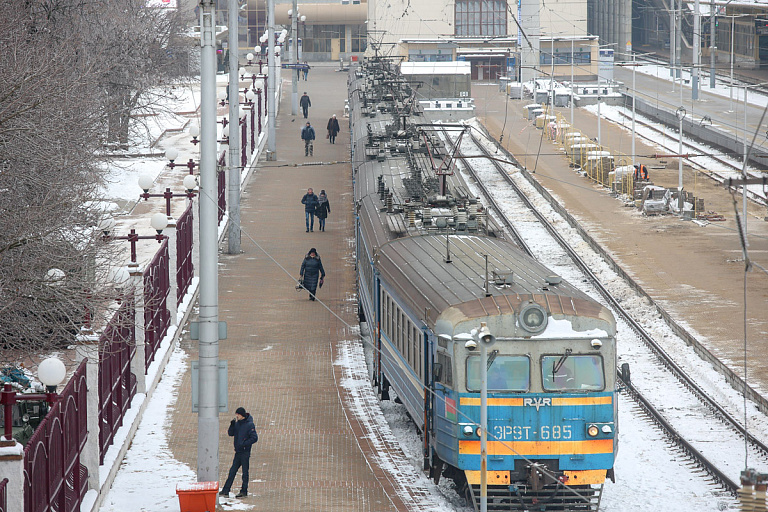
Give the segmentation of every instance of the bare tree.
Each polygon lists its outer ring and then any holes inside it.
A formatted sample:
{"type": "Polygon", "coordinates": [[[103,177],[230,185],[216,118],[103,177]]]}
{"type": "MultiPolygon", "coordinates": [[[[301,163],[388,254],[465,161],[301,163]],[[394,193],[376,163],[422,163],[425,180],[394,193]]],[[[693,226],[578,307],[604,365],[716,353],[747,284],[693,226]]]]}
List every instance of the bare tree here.
{"type": "Polygon", "coordinates": [[[17,359],[20,350],[27,355],[73,340],[73,335],[89,315],[102,311],[108,293],[97,284],[106,281],[93,263],[105,245],[95,227],[101,214],[95,199],[101,184],[102,162],[95,156],[103,145],[103,111],[97,86],[98,69],[83,58],[80,38],[58,34],[45,11],[30,10],[29,1],[0,2],[0,91],[0,347],[3,361],[17,359]]]}

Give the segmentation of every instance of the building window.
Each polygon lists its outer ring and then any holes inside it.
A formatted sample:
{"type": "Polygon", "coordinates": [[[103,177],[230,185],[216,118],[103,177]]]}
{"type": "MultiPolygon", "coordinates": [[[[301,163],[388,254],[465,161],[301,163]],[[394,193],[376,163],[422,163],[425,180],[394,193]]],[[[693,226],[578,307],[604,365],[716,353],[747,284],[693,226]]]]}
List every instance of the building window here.
{"type": "Polygon", "coordinates": [[[339,40],[339,52],[346,52],[345,25],[307,25],[303,40],[303,47],[305,52],[318,53],[331,53],[333,46],[332,40],[339,40]]]}
{"type": "MultiPolygon", "coordinates": [[[[556,52],[554,56],[555,61],[554,62],[555,65],[570,65],[573,60],[573,64],[589,64],[591,61],[591,54],[588,52],[575,52],[572,54],[568,51],[566,52],[556,52]]],[[[540,54],[540,64],[552,65],[552,56],[550,53],[542,51],[540,54]]]]}
{"type": "Polygon", "coordinates": [[[507,5],[506,0],[456,0],[455,7],[455,36],[499,36],[507,34],[507,5]]]}
{"type": "Polygon", "coordinates": [[[365,52],[367,48],[367,31],[365,25],[352,25],[351,28],[351,52],[360,53],[365,52]]]}

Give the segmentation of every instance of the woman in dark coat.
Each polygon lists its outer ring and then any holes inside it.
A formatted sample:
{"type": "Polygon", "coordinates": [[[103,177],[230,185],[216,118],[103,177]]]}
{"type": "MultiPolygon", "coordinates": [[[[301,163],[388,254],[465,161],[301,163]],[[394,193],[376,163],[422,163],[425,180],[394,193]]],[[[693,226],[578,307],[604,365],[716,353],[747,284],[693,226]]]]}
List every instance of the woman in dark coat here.
{"type": "Polygon", "coordinates": [[[337,135],[340,131],[340,126],[335,114],[329,119],[327,126],[329,140],[331,144],[335,144],[335,139],[337,135]]]}
{"type": "Polygon", "coordinates": [[[315,215],[319,221],[319,231],[325,231],[325,221],[327,217],[331,210],[329,202],[325,192],[325,190],[321,190],[315,210],[315,215]]]}
{"type": "Polygon", "coordinates": [[[315,301],[315,294],[319,284],[321,288],[325,276],[325,272],[320,258],[315,248],[311,248],[302,263],[300,273],[300,281],[302,285],[309,293],[309,300],[315,301]]]}

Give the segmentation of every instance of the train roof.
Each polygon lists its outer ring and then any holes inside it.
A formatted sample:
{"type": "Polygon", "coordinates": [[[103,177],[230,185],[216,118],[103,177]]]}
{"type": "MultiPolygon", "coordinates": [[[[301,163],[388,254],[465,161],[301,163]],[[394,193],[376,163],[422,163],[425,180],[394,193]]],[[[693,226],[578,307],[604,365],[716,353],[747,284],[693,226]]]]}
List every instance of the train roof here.
{"type": "Polygon", "coordinates": [[[524,254],[510,242],[495,237],[451,235],[428,235],[402,238],[386,243],[378,250],[377,267],[383,279],[398,298],[408,304],[417,313],[427,312],[425,320],[432,325],[442,313],[452,308],[468,319],[519,312],[522,305],[530,301],[545,307],[550,314],[598,318],[604,318],[607,311],[602,305],[557,276],[540,263],[524,254]],[[485,255],[489,256],[487,276],[485,255]]]}

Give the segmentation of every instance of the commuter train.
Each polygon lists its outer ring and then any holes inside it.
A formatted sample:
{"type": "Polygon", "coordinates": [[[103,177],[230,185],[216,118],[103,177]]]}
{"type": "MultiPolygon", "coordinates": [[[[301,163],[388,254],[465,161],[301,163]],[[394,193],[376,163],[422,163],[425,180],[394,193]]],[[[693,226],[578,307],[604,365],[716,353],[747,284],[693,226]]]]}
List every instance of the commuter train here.
{"type": "Polygon", "coordinates": [[[487,510],[597,510],[604,480],[612,479],[617,443],[616,323],[610,311],[522,252],[506,235],[452,167],[452,161],[433,124],[425,117],[415,95],[415,87],[408,84],[386,60],[368,59],[350,69],[348,82],[355,207],[356,261],[359,316],[368,323],[375,348],[374,381],[383,400],[394,390],[423,437],[424,468],[436,482],[442,475],[456,480],[459,491],[479,509],[481,489],[481,364],[487,367],[487,510]],[[479,359],[483,341],[495,342],[486,348],[487,362],[479,359]]]}

